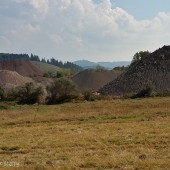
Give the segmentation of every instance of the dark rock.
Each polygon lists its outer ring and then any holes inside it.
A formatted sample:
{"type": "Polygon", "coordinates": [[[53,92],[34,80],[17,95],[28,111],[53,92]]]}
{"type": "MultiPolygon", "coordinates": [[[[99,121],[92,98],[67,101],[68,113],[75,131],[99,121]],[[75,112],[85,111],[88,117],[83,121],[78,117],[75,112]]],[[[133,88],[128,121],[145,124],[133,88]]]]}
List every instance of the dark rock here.
{"type": "Polygon", "coordinates": [[[147,84],[152,84],[154,87],[154,91],[157,92],[162,92],[170,88],[170,46],[165,46],[161,48],[150,54],[150,56],[131,64],[126,72],[125,72],[119,76],[114,80],[110,82],[100,89],[99,92],[104,95],[108,95],[119,96],[124,95],[130,93],[136,93],[145,88],[147,84]]]}

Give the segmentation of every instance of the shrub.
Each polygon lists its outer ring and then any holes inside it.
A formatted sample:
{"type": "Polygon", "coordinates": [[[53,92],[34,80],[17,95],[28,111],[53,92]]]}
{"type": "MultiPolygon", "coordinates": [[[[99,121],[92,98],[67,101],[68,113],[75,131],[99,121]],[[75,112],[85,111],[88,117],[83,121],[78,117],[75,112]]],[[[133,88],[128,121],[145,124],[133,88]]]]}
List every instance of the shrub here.
{"type": "Polygon", "coordinates": [[[52,78],[56,77],[57,76],[57,72],[47,71],[45,73],[44,71],[43,77],[52,78]]]}
{"type": "Polygon", "coordinates": [[[153,90],[153,86],[151,84],[149,85],[150,84],[146,85],[147,86],[136,94],[131,97],[132,99],[139,98],[150,97],[152,94],[153,90]]]}
{"type": "Polygon", "coordinates": [[[16,87],[17,88],[13,88],[9,90],[8,91],[8,92],[6,96],[6,101],[16,101],[17,100],[18,92],[19,89],[16,87]]]}
{"type": "Polygon", "coordinates": [[[74,83],[69,79],[65,77],[61,77],[63,78],[59,78],[54,81],[51,85],[47,87],[47,91],[49,95],[48,95],[47,99],[47,103],[50,104],[54,104],[67,102],[78,97],[78,91],[74,83]]]}
{"type": "Polygon", "coordinates": [[[67,69],[68,70],[64,69],[61,69],[63,70],[53,71],[48,71],[44,72],[43,77],[52,78],[60,78],[65,76],[69,76],[71,73],[70,74],[71,71],[67,69]]]}
{"type": "Polygon", "coordinates": [[[39,100],[42,95],[43,95],[43,91],[42,87],[34,87],[36,86],[32,83],[27,83],[22,87],[21,87],[14,89],[10,92],[9,99],[10,100],[15,100],[20,104],[32,104],[39,103],[39,100]]]}
{"type": "Polygon", "coordinates": [[[94,95],[92,90],[90,89],[86,90],[83,92],[84,99],[88,101],[94,101],[95,99],[95,95],[94,95]]]}
{"type": "Polygon", "coordinates": [[[1,101],[5,100],[6,96],[6,92],[4,87],[2,86],[0,86],[0,101],[1,101]]]}

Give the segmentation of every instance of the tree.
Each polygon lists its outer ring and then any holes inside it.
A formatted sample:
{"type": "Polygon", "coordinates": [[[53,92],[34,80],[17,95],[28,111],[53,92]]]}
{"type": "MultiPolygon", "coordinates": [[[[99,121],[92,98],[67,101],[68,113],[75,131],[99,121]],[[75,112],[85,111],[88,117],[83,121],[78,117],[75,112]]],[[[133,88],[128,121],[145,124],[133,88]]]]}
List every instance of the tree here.
{"type": "Polygon", "coordinates": [[[139,52],[138,52],[133,56],[132,63],[140,60],[149,56],[150,54],[150,52],[148,51],[141,51],[139,52]]]}
{"type": "Polygon", "coordinates": [[[47,87],[47,91],[49,95],[47,98],[47,103],[49,104],[53,104],[66,102],[70,101],[70,100],[75,98],[78,97],[78,93],[77,89],[75,85],[70,79],[63,77],[61,78],[59,78],[54,81],[51,85],[47,87]]]}
{"type": "Polygon", "coordinates": [[[50,62],[48,58],[47,60],[47,64],[50,64],[50,62]]]}
{"type": "Polygon", "coordinates": [[[53,58],[51,58],[49,62],[49,60],[47,60],[47,63],[57,66],[61,68],[69,68],[73,70],[75,72],[81,71],[83,69],[81,67],[71,62],[68,62],[68,61],[64,63],[61,61],[59,61],[53,58]]]}
{"type": "Polygon", "coordinates": [[[14,54],[4,53],[0,53],[0,61],[4,61],[17,60],[29,60],[29,55],[27,54],[14,54]]]}
{"type": "Polygon", "coordinates": [[[38,55],[33,55],[31,52],[30,60],[33,61],[40,61],[40,59],[38,55]]]}
{"type": "Polygon", "coordinates": [[[44,57],[43,59],[42,57],[41,62],[46,63],[46,59],[44,57]]]}

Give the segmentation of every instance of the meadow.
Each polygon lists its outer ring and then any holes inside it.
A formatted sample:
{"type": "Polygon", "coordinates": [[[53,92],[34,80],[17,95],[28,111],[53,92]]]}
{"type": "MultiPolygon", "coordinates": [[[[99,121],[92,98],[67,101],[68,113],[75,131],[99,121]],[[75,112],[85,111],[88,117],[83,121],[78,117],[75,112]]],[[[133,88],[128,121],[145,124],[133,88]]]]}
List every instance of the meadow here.
{"type": "Polygon", "coordinates": [[[81,170],[85,169],[94,170],[153,170],[170,170],[170,151],[169,147],[170,139],[170,97],[138,99],[125,99],[103,100],[91,102],[82,102],[68,103],[57,105],[16,105],[12,103],[0,103],[0,170],[11,170],[15,169],[24,170],[44,170],[48,169],[63,170],[81,170]]]}

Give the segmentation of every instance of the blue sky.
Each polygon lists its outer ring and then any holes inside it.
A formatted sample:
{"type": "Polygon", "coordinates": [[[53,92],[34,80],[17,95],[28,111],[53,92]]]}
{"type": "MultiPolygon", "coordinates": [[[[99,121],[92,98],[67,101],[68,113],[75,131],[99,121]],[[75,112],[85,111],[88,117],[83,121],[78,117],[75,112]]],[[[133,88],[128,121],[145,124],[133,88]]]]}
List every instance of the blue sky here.
{"type": "Polygon", "coordinates": [[[112,1],[115,5],[116,6],[120,7],[127,11],[127,12],[135,17],[135,18],[140,19],[151,19],[155,17],[159,12],[170,12],[170,1],[168,0],[114,0],[116,1],[112,1]]]}
{"type": "Polygon", "coordinates": [[[85,59],[93,61],[119,61],[128,60],[130,61],[135,53],[142,50],[146,50],[153,51],[162,46],[170,44],[170,0],[87,0],[6,0],[0,0],[0,52],[19,53],[33,53],[43,57],[49,58],[53,57],[65,61],[73,61],[81,59],[85,59]]]}

